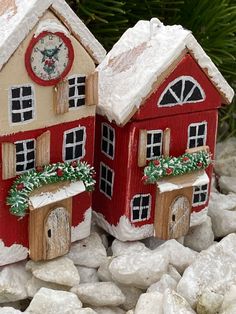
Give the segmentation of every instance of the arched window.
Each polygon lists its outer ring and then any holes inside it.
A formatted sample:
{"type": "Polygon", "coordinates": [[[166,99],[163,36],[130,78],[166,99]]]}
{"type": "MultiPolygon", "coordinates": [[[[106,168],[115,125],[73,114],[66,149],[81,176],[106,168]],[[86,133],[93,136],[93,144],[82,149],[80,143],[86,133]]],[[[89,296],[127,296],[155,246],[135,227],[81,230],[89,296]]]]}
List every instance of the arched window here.
{"type": "Polygon", "coordinates": [[[199,84],[193,77],[189,76],[181,76],[172,81],[166,88],[161,95],[158,104],[158,106],[169,106],[182,105],[188,103],[193,103],[200,102],[204,100],[205,100],[205,93],[199,84]]]}

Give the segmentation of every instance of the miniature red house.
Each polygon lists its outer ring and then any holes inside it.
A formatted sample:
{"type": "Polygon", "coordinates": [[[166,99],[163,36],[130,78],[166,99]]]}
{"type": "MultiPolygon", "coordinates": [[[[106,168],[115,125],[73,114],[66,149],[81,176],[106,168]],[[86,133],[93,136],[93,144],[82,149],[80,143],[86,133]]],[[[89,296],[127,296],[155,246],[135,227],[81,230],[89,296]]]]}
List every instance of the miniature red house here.
{"type": "Polygon", "coordinates": [[[136,240],[155,235],[163,239],[176,238],[186,234],[189,228],[190,214],[207,209],[212,169],[209,165],[208,150],[214,156],[217,129],[218,109],[222,104],[229,104],[233,97],[233,91],[216,67],[197,42],[191,33],[180,26],[164,26],[157,18],[150,21],[140,21],[132,28],[127,30],[98,67],[100,80],[99,87],[99,98],[95,145],[95,168],[98,175],[95,191],[93,197],[93,209],[96,222],[114,236],[121,240],[136,240]],[[172,175],[176,169],[175,164],[185,163],[198,158],[195,171],[190,171],[186,174],[172,175]],[[160,163],[165,174],[153,184],[149,184],[148,174],[155,177],[159,170],[160,163]],[[149,167],[147,163],[153,160],[153,164],[149,167]]]}
{"type": "Polygon", "coordinates": [[[93,74],[95,67],[105,56],[105,51],[83,23],[63,0],[23,0],[19,1],[3,0],[0,5],[0,100],[1,104],[0,153],[1,158],[0,169],[0,199],[1,203],[0,214],[0,266],[27,258],[29,248],[31,258],[35,260],[49,259],[64,254],[68,251],[71,242],[88,236],[90,232],[91,206],[91,194],[86,191],[93,182],[92,171],[85,162],[93,163],[94,130],[97,76],[93,74]]]}

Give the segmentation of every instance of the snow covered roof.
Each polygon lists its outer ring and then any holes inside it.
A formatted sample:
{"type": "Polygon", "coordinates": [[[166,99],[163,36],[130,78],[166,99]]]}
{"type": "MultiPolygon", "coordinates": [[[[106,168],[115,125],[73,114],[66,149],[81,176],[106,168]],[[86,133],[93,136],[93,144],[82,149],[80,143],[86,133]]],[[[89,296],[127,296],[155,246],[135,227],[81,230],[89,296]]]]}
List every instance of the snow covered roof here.
{"type": "Polygon", "coordinates": [[[233,90],[228,84],[217,68],[198,43],[191,32],[178,25],[169,26],[165,26],[156,18],[149,21],[139,21],[134,27],[127,30],[98,67],[99,75],[99,104],[97,108],[98,113],[106,116],[110,121],[114,120],[118,124],[123,124],[130,116],[142,103],[142,102],[148,95],[152,91],[153,85],[162,74],[180,57],[182,53],[188,51],[204,71],[214,85],[221,94],[224,103],[230,103],[234,94],[233,90]]]}
{"type": "Polygon", "coordinates": [[[58,17],[62,20],[76,38],[77,36],[81,43],[94,59],[96,63],[100,63],[104,59],[106,52],[102,46],[64,0],[0,0],[0,70],[39,20],[46,10],[50,7],[56,15],[58,17]]]}

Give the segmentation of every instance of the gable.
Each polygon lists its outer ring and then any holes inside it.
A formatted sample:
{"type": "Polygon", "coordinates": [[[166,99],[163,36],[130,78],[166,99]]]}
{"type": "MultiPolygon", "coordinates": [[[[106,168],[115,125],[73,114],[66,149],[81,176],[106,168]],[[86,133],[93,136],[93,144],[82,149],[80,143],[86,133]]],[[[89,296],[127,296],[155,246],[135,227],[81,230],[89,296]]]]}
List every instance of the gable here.
{"type": "Polygon", "coordinates": [[[147,98],[133,117],[134,120],[150,119],[156,117],[174,115],[202,111],[219,108],[221,104],[221,96],[215,87],[190,54],[186,54],[173,71],[169,74],[161,85],[147,98]]]}

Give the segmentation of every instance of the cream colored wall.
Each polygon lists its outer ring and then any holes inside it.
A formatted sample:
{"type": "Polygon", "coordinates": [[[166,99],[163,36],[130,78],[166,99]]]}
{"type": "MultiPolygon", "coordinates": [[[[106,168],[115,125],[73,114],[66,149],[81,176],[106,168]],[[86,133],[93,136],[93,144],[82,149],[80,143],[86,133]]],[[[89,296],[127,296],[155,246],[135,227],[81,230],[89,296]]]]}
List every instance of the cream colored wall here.
{"type": "MultiPolygon", "coordinates": [[[[5,135],[23,131],[41,128],[70,121],[74,121],[83,117],[91,116],[95,114],[95,106],[84,106],[71,110],[67,113],[59,115],[55,114],[53,103],[53,87],[47,87],[41,86],[32,81],[27,72],[25,66],[24,58],[25,56],[25,52],[37,26],[37,24],[9,60],[0,73],[0,135],[5,135]],[[16,124],[11,124],[9,114],[8,91],[11,86],[16,85],[29,84],[29,83],[34,85],[35,93],[35,117],[32,121],[16,124]]],[[[94,71],[95,66],[92,59],[78,41],[72,36],[70,36],[74,49],[75,57],[73,65],[68,75],[69,76],[76,74],[89,74],[94,71]]],[[[55,19],[58,21],[57,17],[50,11],[47,11],[41,19],[41,21],[45,19],[55,19]]]]}

